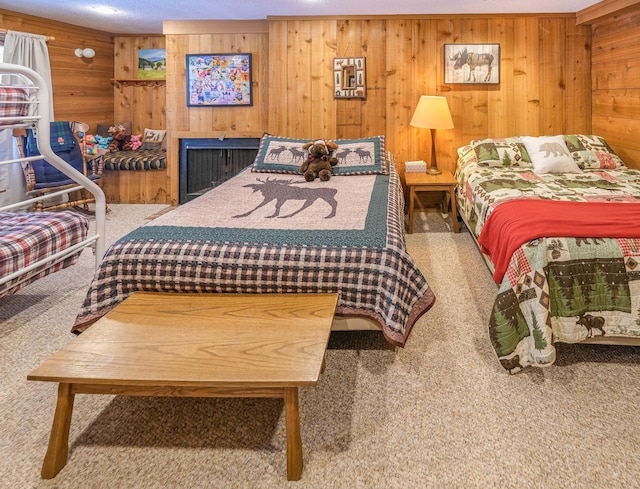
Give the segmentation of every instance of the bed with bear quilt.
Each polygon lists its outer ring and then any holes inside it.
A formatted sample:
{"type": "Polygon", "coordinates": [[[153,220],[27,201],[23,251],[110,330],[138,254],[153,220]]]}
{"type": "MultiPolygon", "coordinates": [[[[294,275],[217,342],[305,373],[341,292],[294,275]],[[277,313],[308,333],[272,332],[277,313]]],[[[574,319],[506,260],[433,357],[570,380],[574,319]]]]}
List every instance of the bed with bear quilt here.
{"type": "Polygon", "coordinates": [[[340,296],[336,314],[361,316],[376,322],[387,340],[396,345],[404,345],[414,323],[432,304],[435,298],[426,280],[406,250],[404,234],[404,199],[399,179],[392,162],[387,166],[382,138],[354,143],[354,151],[348,151],[350,142],[340,141],[343,156],[330,180],[307,182],[297,169],[301,163],[292,150],[301,147],[299,143],[264,137],[254,165],[199,197],[153,220],[114,243],[108,250],[94,278],[72,330],[78,334],[135,291],[154,291],[188,293],[317,293],[338,292],[340,296]],[[363,159],[355,152],[355,148],[369,148],[370,156],[363,159]]]}
{"type": "Polygon", "coordinates": [[[527,366],[545,366],[553,364],[556,358],[555,342],[579,342],[639,344],[640,336],[640,171],[628,168],[601,137],[586,135],[563,135],[537,138],[519,137],[480,140],[459,148],[456,175],[458,182],[457,204],[462,218],[481,249],[499,287],[490,319],[489,334],[492,345],[503,367],[511,372],[516,372],[527,366]]]}

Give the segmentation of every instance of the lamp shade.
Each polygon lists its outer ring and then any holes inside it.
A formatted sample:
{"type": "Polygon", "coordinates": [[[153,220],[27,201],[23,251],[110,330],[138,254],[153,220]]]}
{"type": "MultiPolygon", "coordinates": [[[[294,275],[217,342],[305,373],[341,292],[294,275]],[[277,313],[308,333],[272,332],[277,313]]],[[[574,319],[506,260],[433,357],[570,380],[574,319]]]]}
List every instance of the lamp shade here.
{"type": "Polygon", "coordinates": [[[422,128],[439,129],[450,129],[454,128],[453,121],[451,116],[446,98],[441,96],[421,96],[410,123],[411,126],[422,128]]]}

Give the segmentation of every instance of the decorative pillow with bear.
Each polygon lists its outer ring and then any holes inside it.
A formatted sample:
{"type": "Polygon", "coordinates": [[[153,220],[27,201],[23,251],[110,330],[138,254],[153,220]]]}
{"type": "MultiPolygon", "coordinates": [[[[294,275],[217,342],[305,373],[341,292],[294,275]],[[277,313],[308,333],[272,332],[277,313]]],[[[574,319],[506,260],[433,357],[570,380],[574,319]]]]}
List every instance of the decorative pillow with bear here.
{"type": "MultiPolygon", "coordinates": [[[[333,156],[338,159],[338,163],[332,170],[332,175],[387,174],[387,167],[384,140],[384,135],[365,138],[334,140],[338,147],[333,156]]],[[[302,149],[303,145],[315,139],[303,139],[282,137],[265,134],[261,139],[258,151],[252,167],[252,172],[263,173],[275,173],[300,174],[300,166],[307,156],[307,152],[302,149]]]]}
{"type": "Polygon", "coordinates": [[[488,138],[480,140],[471,141],[470,145],[474,149],[479,166],[500,167],[512,166],[530,168],[532,165],[531,159],[520,137],[509,137],[507,138],[488,138]]]}
{"type": "Polygon", "coordinates": [[[580,168],[585,169],[614,169],[624,167],[625,164],[602,137],[593,135],[588,135],[577,134],[573,135],[565,135],[564,139],[570,152],[580,168]]]}
{"type": "Polygon", "coordinates": [[[536,137],[524,136],[521,138],[531,159],[535,173],[539,174],[550,173],[583,173],[580,169],[569,151],[562,135],[555,136],[546,136],[536,137]]]}
{"type": "Polygon", "coordinates": [[[166,130],[160,130],[145,128],[143,134],[141,149],[150,150],[155,150],[166,149],[166,145],[163,149],[163,145],[166,133],[166,130]]]}

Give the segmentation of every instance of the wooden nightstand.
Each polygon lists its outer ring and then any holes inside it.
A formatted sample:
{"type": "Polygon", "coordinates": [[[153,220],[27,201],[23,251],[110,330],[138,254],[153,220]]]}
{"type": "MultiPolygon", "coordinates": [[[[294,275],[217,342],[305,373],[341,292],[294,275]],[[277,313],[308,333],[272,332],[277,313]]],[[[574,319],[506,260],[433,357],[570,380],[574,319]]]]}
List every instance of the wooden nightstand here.
{"type": "Polygon", "coordinates": [[[409,215],[408,234],[413,233],[414,215],[414,204],[416,192],[439,191],[447,192],[443,200],[442,207],[443,212],[447,212],[447,200],[451,201],[451,216],[453,228],[456,233],[460,232],[457,217],[457,212],[455,200],[455,189],[457,182],[451,172],[447,170],[442,170],[442,173],[438,175],[432,175],[421,172],[405,172],[405,178],[406,184],[409,189],[409,215]]]}

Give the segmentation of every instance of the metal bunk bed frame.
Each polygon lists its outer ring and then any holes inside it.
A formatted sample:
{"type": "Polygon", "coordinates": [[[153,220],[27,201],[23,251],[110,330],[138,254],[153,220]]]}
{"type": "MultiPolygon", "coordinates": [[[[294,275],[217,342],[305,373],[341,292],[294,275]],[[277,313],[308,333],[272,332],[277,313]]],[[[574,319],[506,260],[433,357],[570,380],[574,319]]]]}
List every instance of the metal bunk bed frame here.
{"type": "MultiPolygon", "coordinates": [[[[32,263],[0,278],[0,285],[22,277],[15,285],[23,282],[44,271],[85,248],[92,247],[95,255],[95,268],[99,266],[105,251],[105,236],[106,202],[104,193],[98,185],[68,164],[53,152],[50,143],[50,119],[51,109],[49,105],[50,96],[48,86],[40,75],[31,69],[20,65],[5,63],[0,63],[0,75],[4,82],[4,75],[10,75],[19,81],[18,85],[1,85],[12,88],[28,89],[29,100],[21,103],[29,105],[29,115],[0,117],[0,130],[8,130],[20,128],[32,129],[37,135],[40,156],[22,158],[0,161],[0,165],[6,165],[44,159],[78,184],[72,187],[48,194],[47,198],[66,195],[84,187],[95,197],[95,234],[88,235],[86,239],[59,252],[32,263]]],[[[22,208],[26,205],[42,200],[41,196],[6,206],[0,207],[0,211],[12,211],[22,208]]],[[[0,101],[3,104],[16,102],[0,101]]]]}

